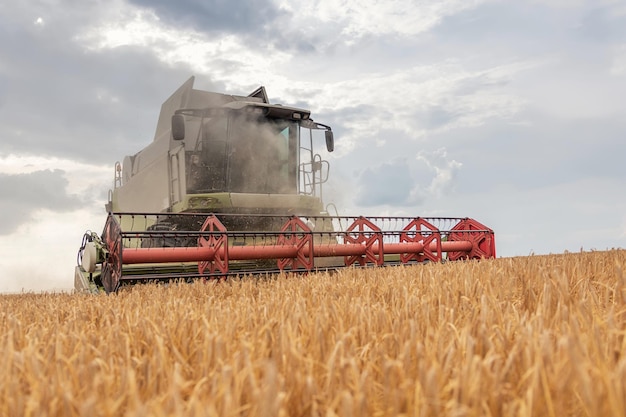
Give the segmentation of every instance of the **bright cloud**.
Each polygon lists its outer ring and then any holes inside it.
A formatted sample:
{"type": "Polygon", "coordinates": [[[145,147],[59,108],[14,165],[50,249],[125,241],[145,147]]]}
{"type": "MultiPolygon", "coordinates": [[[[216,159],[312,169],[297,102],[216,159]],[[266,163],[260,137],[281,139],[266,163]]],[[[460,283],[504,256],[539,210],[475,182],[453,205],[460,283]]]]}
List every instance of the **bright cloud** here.
{"type": "Polygon", "coordinates": [[[482,0],[466,1],[462,0],[428,1],[420,0],[409,3],[405,1],[393,0],[382,2],[366,2],[354,0],[344,0],[340,2],[329,0],[320,0],[298,4],[297,9],[288,2],[284,1],[280,3],[282,7],[302,16],[307,19],[312,17],[321,21],[335,23],[343,27],[341,33],[348,43],[354,42],[354,38],[358,38],[370,35],[382,35],[395,34],[405,36],[413,36],[427,31],[437,24],[444,17],[478,5],[486,1],[482,0]]]}
{"type": "Polygon", "coordinates": [[[274,70],[279,67],[289,58],[287,54],[271,47],[256,49],[249,49],[238,36],[225,34],[216,38],[192,29],[182,29],[166,25],[153,12],[130,5],[125,5],[121,7],[119,19],[113,20],[104,20],[87,29],[76,37],[77,41],[89,50],[94,51],[129,46],[145,48],[151,51],[162,62],[168,65],[176,65],[182,63],[189,65],[194,72],[211,74],[211,77],[222,80],[226,85],[240,86],[240,79],[257,80],[286,85],[285,78],[274,70]]]}

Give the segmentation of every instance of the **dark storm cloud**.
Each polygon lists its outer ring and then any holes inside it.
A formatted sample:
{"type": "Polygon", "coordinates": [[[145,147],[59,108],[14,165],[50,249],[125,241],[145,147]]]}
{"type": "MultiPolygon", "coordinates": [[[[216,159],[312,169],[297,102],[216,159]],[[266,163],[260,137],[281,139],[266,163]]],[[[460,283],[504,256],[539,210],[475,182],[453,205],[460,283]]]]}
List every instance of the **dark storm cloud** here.
{"type": "MultiPolygon", "coordinates": [[[[177,67],[166,66],[147,50],[136,47],[121,47],[90,52],[75,41],[76,33],[67,30],[70,17],[81,23],[83,16],[71,15],[67,17],[50,17],[48,22],[40,28],[23,18],[22,25],[4,24],[10,19],[0,16],[0,134],[0,153],[8,153],[57,156],[95,163],[112,163],[127,154],[133,154],[152,141],[161,103],[192,74],[184,65],[177,67]]],[[[77,25],[73,29],[78,31],[81,26],[77,25]]]]}
{"type": "Polygon", "coordinates": [[[270,44],[283,51],[295,51],[299,53],[311,53],[316,51],[315,36],[310,37],[289,25],[284,24],[292,19],[290,12],[278,7],[270,0],[247,0],[243,1],[211,0],[207,1],[197,0],[186,0],[175,2],[163,0],[130,0],[131,4],[153,11],[166,24],[182,30],[191,29],[211,34],[217,34],[221,36],[225,33],[237,34],[252,49],[265,48],[270,44]]]}
{"type": "Polygon", "coordinates": [[[164,0],[129,0],[132,4],[153,10],[162,21],[180,29],[191,28],[206,32],[254,33],[263,32],[265,27],[270,25],[286,13],[278,8],[271,0],[244,0],[240,1],[218,0],[183,0],[175,2],[164,0]]]}
{"type": "Polygon", "coordinates": [[[0,193],[3,197],[0,201],[0,211],[2,215],[0,222],[0,235],[11,234],[22,224],[31,220],[34,212],[39,209],[46,209],[56,212],[70,211],[79,207],[83,203],[75,196],[66,193],[67,181],[63,176],[64,172],[60,170],[46,170],[25,174],[12,175],[0,173],[0,193]]]}

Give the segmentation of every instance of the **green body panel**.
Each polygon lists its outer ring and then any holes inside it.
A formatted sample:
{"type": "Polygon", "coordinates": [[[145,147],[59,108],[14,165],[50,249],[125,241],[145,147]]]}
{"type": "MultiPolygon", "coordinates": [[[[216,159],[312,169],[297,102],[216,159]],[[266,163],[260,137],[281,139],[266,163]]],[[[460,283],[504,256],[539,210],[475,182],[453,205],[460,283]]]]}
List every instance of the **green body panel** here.
{"type": "Polygon", "coordinates": [[[92,274],[87,272],[79,265],[75,266],[74,288],[76,292],[83,293],[88,293],[97,294],[105,290],[96,284],[94,280],[94,275],[99,278],[100,272],[100,268],[92,274]]]}

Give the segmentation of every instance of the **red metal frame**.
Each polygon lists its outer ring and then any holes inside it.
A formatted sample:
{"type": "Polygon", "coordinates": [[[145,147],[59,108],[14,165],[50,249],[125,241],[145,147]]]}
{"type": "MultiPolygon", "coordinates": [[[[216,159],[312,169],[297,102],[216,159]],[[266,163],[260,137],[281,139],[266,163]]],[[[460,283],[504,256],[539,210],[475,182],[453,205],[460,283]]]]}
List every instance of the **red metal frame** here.
{"type": "Polygon", "coordinates": [[[442,256],[441,235],[439,229],[424,219],[418,217],[412,221],[405,227],[403,232],[400,236],[400,242],[419,242],[423,244],[424,248],[422,252],[414,252],[401,254],[400,259],[403,264],[412,261],[423,262],[427,260],[435,262],[441,262],[442,256]],[[434,250],[430,248],[434,245],[434,250]]]}
{"type": "Polygon", "coordinates": [[[472,250],[464,252],[448,252],[448,260],[474,259],[491,258],[496,258],[495,237],[494,232],[482,224],[473,219],[465,218],[460,221],[452,228],[448,238],[449,241],[468,241],[472,242],[472,250]]]}
{"type": "Polygon", "coordinates": [[[291,232],[278,235],[277,245],[295,247],[296,251],[295,257],[289,257],[279,258],[277,262],[278,267],[281,271],[288,268],[293,270],[302,269],[309,271],[313,269],[314,262],[313,243],[313,236],[309,227],[302,219],[294,216],[282,227],[281,232],[291,232]]]}
{"type": "Polygon", "coordinates": [[[202,232],[206,231],[213,232],[209,235],[201,235],[198,239],[198,247],[211,248],[214,252],[212,258],[198,261],[198,270],[200,274],[204,274],[207,269],[207,267],[212,275],[217,271],[222,274],[227,274],[229,266],[228,261],[228,239],[227,230],[215,215],[209,215],[205,221],[201,229],[202,232]]]}
{"type": "Polygon", "coordinates": [[[348,228],[344,237],[344,243],[356,245],[362,245],[364,249],[363,253],[349,256],[345,256],[345,265],[349,266],[357,262],[363,267],[369,262],[379,266],[383,265],[384,261],[384,254],[383,235],[379,227],[366,218],[362,216],[354,221],[348,228]]]}

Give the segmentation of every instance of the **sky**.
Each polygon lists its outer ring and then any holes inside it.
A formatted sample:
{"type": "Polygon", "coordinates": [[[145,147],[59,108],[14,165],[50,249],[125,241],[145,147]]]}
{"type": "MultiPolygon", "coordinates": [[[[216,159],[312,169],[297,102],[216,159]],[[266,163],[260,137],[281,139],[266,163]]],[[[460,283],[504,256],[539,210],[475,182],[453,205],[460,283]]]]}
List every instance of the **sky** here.
{"type": "Polygon", "coordinates": [[[495,231],[498,257],[626,248],[626,4],[621,0],[403,0],[313,0],[305,2],[273,0],[182,0],[175,2],[160,0],[35,0],[0,4],[0,292],[71,290],[77,251],[85,230],[102,231],[108,190],[113,187],[114,163],[143,149],[153,138],[161,103],[190,76],[196,76],[195,88],[245,96],[263,84],[272,102],[311,109],[313,119],[333,127],[336,151],[329,156],[331,177],[324,191],[325,203],[334,203],[341,215],[471,216],[495,231]]]}

